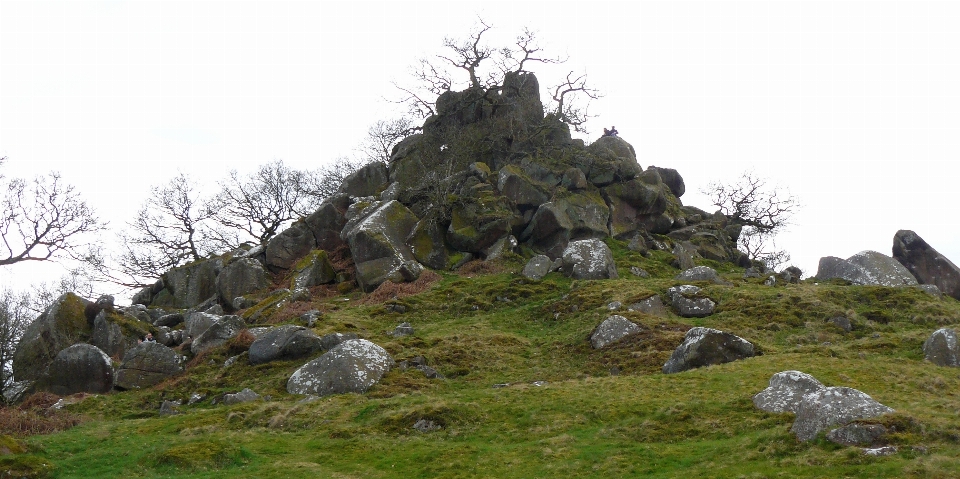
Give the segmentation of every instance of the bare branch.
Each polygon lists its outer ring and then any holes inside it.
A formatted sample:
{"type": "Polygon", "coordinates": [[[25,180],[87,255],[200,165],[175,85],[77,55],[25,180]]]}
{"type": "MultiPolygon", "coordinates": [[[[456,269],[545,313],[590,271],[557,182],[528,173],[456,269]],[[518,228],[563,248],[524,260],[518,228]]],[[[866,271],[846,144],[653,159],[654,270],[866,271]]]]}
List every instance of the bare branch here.
{"type": "Polygon", "coordinates": [[[590,117],[588,111],[590,100],[602,98],[600,91],[587,85],[586,73],[575,77],[571,70],[566,76],[564,81],[553,87],[552,92],[552,98],[555,103],[553,113],[562,121],[574,127],[575,131],[587,133],[583,126],[590,117]],[[580,95],[587,98],[585,105],[581,107],[573,105],[580,95]]]}

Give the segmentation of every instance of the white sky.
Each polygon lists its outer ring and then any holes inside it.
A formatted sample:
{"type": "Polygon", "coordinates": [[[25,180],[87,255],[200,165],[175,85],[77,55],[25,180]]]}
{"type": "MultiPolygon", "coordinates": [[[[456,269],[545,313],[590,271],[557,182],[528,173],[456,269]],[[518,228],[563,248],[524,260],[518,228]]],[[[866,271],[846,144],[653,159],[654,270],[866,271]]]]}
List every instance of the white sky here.
{"type": "MultiPolygon", "coordinates": [[[[57,169],[115,229],[132,218],[153,187],[182,171],[211,186],[230,169],[246,172],[276,158],[295,168],[313,168],[352,152],[372,123],[395,116],[392,80],[403,83],[416,59],[439,52],[443,36],[466,37],[478,14],[495,27],[490,39],[504,44],[526,26],[536,31],[547,52],[571,57],[562,70],[535,69],[544,87],[569,70],[584,72],[606,96],[592,104],[591,138],[611,124],[636,148],[641,166],[675,167],[686,180],[685,204],[713,210],[698,190],[713,180],[731,180],[748,168],[789,190],[805,204],[792,229],[778,241],[809,276],[815,273],[820,256],[848,256],[869,248],[889,255],[896,230],[912,229],[955,263],[960,262],[960,231],[947,206],[955,204],[960,136],[960,2],[888,1],[789,1],[480,2],[465,2],[101,1],[0,1],[0,155],[9,157],[5,175],[27,177],[57,169]]],[[[61,274],[55,267],[30,264],[0,269],[0,284],[22,285],[61,274]]]]}

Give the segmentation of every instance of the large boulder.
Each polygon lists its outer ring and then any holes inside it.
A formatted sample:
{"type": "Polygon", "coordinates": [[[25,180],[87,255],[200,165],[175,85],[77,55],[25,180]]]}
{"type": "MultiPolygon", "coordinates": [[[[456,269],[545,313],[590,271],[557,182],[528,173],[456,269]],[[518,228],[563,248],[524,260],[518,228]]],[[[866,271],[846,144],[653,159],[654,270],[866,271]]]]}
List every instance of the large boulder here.
{"type": "Polygon", "coordinates": [[[648,170],[642,173],[637,177],[628,181],[612,184],[602,189],[602,194],[610,209],[610,235],[620,238],[640,228],[639,219],[664,214],[668,204],[667,194],[669,190],[663,183],[657,172],[648,170]]]}
{"type": "Polygon", "coordinates": [[[301,220],[294,223],[288,228],[270,239],[266,248],[266,264],[273,270],[288,270],[300,259],[316,247],[315,233],[310,229],[305,220],[301,220]]]}
{"type": "Polygon", "coordinates": [[[84,313],[86,307],[92,303],[72,293],[65,293],[59,297],[35,320],[28,325],[18,345],[13,357],[13,373],[17,380],[38,380],[60,351],[80,341],[89,340],[91,333],[91,328],[84,313]]]}
{"type": "Polygon", "coordinates": [[[798,411],[804,395],[821,390],[826,387],[812,376],[803,372],[790,370],[779,372],[773,375],[769,381],[769,386],[754,396],[753,403],[757,408],[767,412],[776,413],[794,413],[798,411]]]}
{"type": "Polygon", "coordinates": [[[582,169],[590,182],[598,186],[606,186],[617,180],[622,181],[632,179],[643,171],[637,162],[635,150],[631,145],[620,137],[610,136],[604,136],[597,140],[587,147],[587,151],[593,156],[579,158],[578,167],[582,169]]]}
{"type": "Polygon", "coordinates": [[[114,384],[114,372],[111,360],[103,351],[92,345],[84,343],[77,343],[59,352],[51,363],[47,374],[37,383],[37,389],[51,392],[61,396],[65,396],[81,392],[94,393],[105,393],[111,390],[114,384]]]}
{"type": "Polygon", "coordinates": [[[667,185],[674,196],[678,198],[682,197],[685,192],[685,184],[683,178],[676,169],[668,168],[662,168],[654,166],[650,166],[648,170],[654,169],[660,176],[663,182],[667,185]]]}
{"type": "Polygon", "coordinates": [[[694,266],[679,273],[675,278],[682,281],[698,281],[709,282],[717,284],[730,284],[718,275],[716,270],[708,266],[694,266]]]}
{"type": "Polygon", "coordinates": [[[147,333],[153,331],[149,323],[137,320],[106,310],[100,310],[95,319],[90,343],[99,348],[109,356],[123,359],[125,351],[136,344],[138,340],[144,337],[147,333]]]}
{"type": "Polygon", "coordinates": [[[224,344],[230,339],[238,335],[244,329],[246,329],[246,324],[243,319],[237,316],[222,316],[214,323],[198,336],[194,338],[190,346],[191,352],[196,355],[224,344]]]}
{"type": "Polygon", "coordinates": [[[902,286],[917,285],[916,281],[907,269],[892,258],[874,251],[862,251],[845,260],[835,257],[824,257],[820,260],[816,277],[818,280],[843,279],[859,285],[902,286]]]}
{"type": "Polygon", "coordinates": [[[350,195],[341,194],[326,198],[320,205],[315,212],[309,215],[305,220],[307,226],[314,236],[316,248],[331,252],[347,245],[340,235],[347,221],[345,216],[350,204],[350,195]]]}
{"type": "Polygon", "coordinates": [[[184,325],[183,331],[186,336],[191,338],[195,338],[199,336],[215,323],[219,321],[222,316],[207,313],[191,311],[182,316],[184,325]]]}
{"type": "Polygon", "coordinates": [[[249,346],[249,364],[254,365],[284,359],[291,359],[306,356],[322,349],[322,339],[313,332],[302,326],[288,325],[283,325],[271,329],[261,335],[249,346]]]}
{"type": "Polygon", "coordinates": [[[602,322],[593,332],[590,337],[590,341],[594,349],[600,349],[629,335],[639,333],[641,330],[640,326],[619,315],[612,315],[602,322]]]}
{"type": "Polygon", "coordinates": [[[245,295],[270,287],[269,274],[259,261],[248,258],[241,258],[230,263],[224,267],[216,279],[216,285],[220,301],[224,304],[231,304],[236,297],[245,295]]]}
{"type": "Polygon", "coordinates": [[[184,372],[184,356],[170,348],[157,342],[142,342],[127,351],[123,362],[117,370],[115,386],[122,389],[135,389],[153,386],[168,378],[184,372]]]}
{"type": "Polygon", "coordinates": [[[701,297],[696,296],[700,293],[701,288],[691,285],[680,285],[668,289],[666,293],[678,315],[685,317],[705,317],[711,315],[715,311],[716,303],[709,298],[701,297]]]}
{"type": "Polygon", "coordinates": [[[552,258],[561,257],[571,238],[573,229],[573,223],[561,205],[550,202],[540,206],[536,211],[520,236],[521,241],[526,241],[536,250],[552,258]]]}
{"type": "Polygon", "coordinates": [[[379,161],[373,161],[355,171],[344,179],[339,188],[338,193],[345,194],[354,197],[364,197],[377,195],[386,187],[389,180],[389,176],[387,165],[379,161]]]}
{"type": "Polygon", "coordinates": [[[907,230],[900,230],[895,234],[893,248],[893,257],[905,267],[922,284],[936,285],[941,292],[956,299],[960,299],[960,269],[949,259],[942,255],[914,232],[907,230]]]}
{"type": "Polygon", "coordinates": [[[686,334],[683,342],[672,354],[661,370],[665,374],[676,373],[696,368],[730,362],[755,356],[754,346],[749,342],[735,335],[714,329],[701,327],[691,328],[686,334]]]}
{"type": "Polygon", "coordinates": [[[291,282],[291,289],[306,288],[335,282],[337,278],[337,273],[329,259],[327,252],[323,250],[313,250],[301,259],[293,268],[294,273],[291,282]]]}
{"type": "Polygon", "coordinates": [[[361,203],[352,205],[349,219],[342,235],[349,245],[356,266],[357,280],[362,290],[370,292],[385,281],[402,282],[415,280],[422,270],[422,266],[418,263],[409,248],[404,242],[416,225],[418,220],[411,211],[396,200],[385,202],[365,200],[361,203]]]}
{"type": "Polygon", "coordinates": [[[805,395],[802,400],[797,410],[797,417],[791,429],[799,441],[811,441],[822,431],[860,420],[871,419],[895,410],[878,402],[859,390],[845,387],[827,387],[805,395]]]}
{"type": "Polygon", "coordinates": [[[287,382],[287,391],[292,394],[311,394],[319,396],[348,393],[363,393],[380,380],[384,374],[390,370],[395,363],[394,359],[381,347],[369,341],[361,339],[355,339],[342,342],[331,350],[314,360],[307,363],[295,371],[287,382]]]}
{"type": "Polygon", "coordinates": [[[958,348],[957,334],[952,328],[941,328],[933,333],[923,344],[923,350],[925,359],[939,366],[945,366],[956,367],[960,366],[960,348],[958,348]]]}
{"type": "Polygon", "coordinates": [[[450,261],[452,251],[446,241],[446,227],[442,226],[436,218],[424,218],[419,221],[411,232],[406,241],[415,259],[422,264],[433,269],[447,269],[451,266],[450,261]]]}
{"type": "Polygon", "coordinates": [[[498,183],[498,188],[503,195],[513,202],[516,206],[522,210],[537,207],[551,199],[547,189],[531,179],[517,166],[513,165],[509,165],[499,170],[498,183]]]}
{"type": "Polygon", "coordinates": [[[446,237],[447,242],[455,249],[459,251],[480,254],[511,233],[515,216],[505,197],[498,196],[482,191],[465,192],[452,207],[451,218],[446,237]]]}
{"type": "Polygon", "coordinates": [[[565,275],[574,279],[617,279],[618,275],[611,251],[605,243],[597,238],[584,240],[572,241],[563,252],[561,269],[565,275]]]}
{"type": "Polygon", "coordinates": [[[154,306],[186,309],[194,307],[217,295],[216,280],[223,266],[221,258],[213,258],[195,262],[169,270],[161,276],[163,287],[153,298],[151,304],[154,306]]]}

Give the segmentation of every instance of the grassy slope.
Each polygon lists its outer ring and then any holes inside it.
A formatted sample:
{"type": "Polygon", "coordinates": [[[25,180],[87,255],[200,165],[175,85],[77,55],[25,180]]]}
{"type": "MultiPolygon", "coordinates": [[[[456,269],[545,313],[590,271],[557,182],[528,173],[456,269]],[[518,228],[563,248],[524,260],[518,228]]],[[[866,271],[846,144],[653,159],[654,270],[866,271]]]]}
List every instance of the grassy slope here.
{"type": "Polygon", "coordinates": [[[393,370],[367,394],[329,397],[303,404],[284,390],[287,377],[304,361],[220,367],[231,352],[223,349],[200,359],[187,374],[149,390],[96,396],[71,407],[91,420],[66,432],[28,438],[33,454],[55,462],[58,477],[590,477],[960,477],[960,378],[956,369],[936,367],[922,360],[921,344],[934,329],[959,322],[960,303],[948,298],[937,300],[917,290],[806,283],[771,288],[741,277],[741,271],[727,265],[715,265],[735,286],[703,285],[707,294],[719,303],[718,313],[705,319],[661,318],[619,311],[645,328],[641,334],[599,351],[591,349],[586,337],[609,312],[605,305],[614,299],[628,304],[677,284],[669,255],[658,253],[646,259],[612,242],[621,273],[639,265],[654,275],[649,280],[628,276],[615,281],[572,281],[555,273],[536,283],[519,277],[520,260],[505,263],[506,273],[449,274],[424,293],[395,300],[409,308],[404,315],[385,311],[383,305],[349,306],[361,296],[327,298],[316,305],[327,311],[316,332],[353,331],[387,348],[398,361],[421,354],[448,379],[428,380],[417,370],[393,370]],[[765,387],[772,374],[789,368],[811,373],[826,385],[856,387],[899,412],[883,421],[897,428],[898,455],[876,459],[822,440],[799,444],[789,432],[793,416],[767,414],[752,407],[751,396],[765,387]],[[764,354],[747,360],[671,375],[658,372],[689,326],[708,326],[732,332],[754,342],[764,354]],[[197,391],[211,396],[245,387],[273,397],[271,401],[229,406],[211,406],[209,400],[180,408],[185,414],[161,418],[156,413],[162,399],[185,399],[197,391]],[[418,334],[397,339],[385,334],[401,321],[411,321],[418,334]],[[824,320],[838,314],[852,318],[855,330],[847,334],[824,320]],[[439,432],[420,433],[410,427],[423,417],[444,426],[439,432]]]}

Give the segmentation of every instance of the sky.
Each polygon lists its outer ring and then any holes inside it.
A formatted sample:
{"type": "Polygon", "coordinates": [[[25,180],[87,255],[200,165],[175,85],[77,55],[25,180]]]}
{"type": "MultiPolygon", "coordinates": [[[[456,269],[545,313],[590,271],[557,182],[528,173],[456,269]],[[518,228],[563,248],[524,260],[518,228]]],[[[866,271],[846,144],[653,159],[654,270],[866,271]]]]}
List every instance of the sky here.
{"type": "MultiPolygon", "coordinates": [[[[960,263],[960,229],[950,213],[956,197],[960,131],[960,2],[892,1],[677,1],[586,2],[140,1],[0,1],[0,156],[6,156],[5,176],[28,177],[58,170],[116,232],[132,219],[154,187],[183,172],[212,189],[232,168],[243,174],[277,158],[293,168],[313,169],[353,153],[372,123],[398,116],[396,84],[410,84],[410,68],[419,59],[440,53],[444,37],[465,38],[480,18],[492,26],[490,44],[507,44],[525,27],[535,31],[547,53],[570,58],[563,66],[533,68],[544,88],[570,71],[585,74],[604,96],[590,104],[589,143],[610,125],[635,147],[640,165],[676,168],[686,181],[684,204],[714,211],[701,189],[713,181],[731,182],[748,170],[798,198],[803,207],[777,243],[809,277],[823,256],[847,257],[867,249],[889,255],[896,230],[912,229],[953,262],[960,263]]],[[[0,285],[19,287],[60,276],[62,265],[33,263],[0,268],[0,285]]]]}

